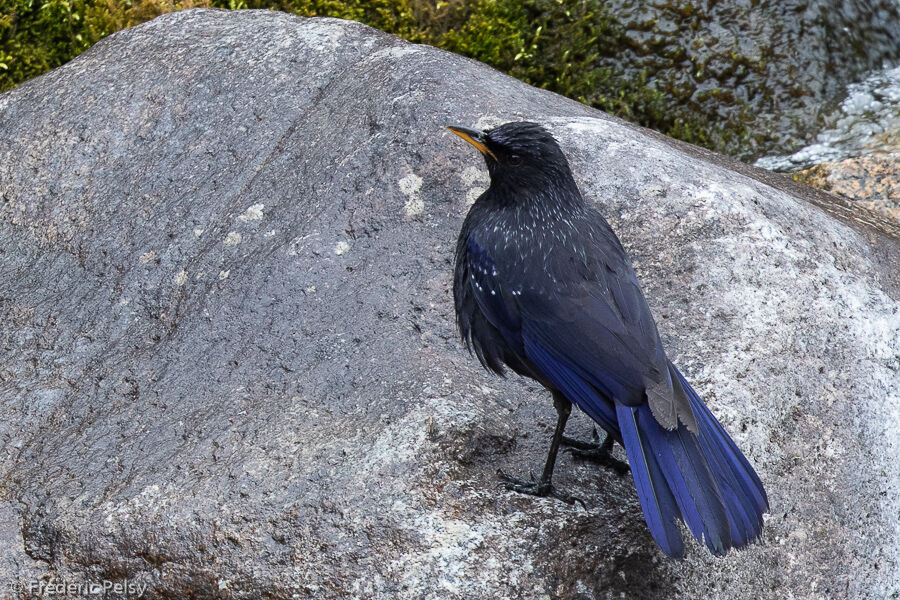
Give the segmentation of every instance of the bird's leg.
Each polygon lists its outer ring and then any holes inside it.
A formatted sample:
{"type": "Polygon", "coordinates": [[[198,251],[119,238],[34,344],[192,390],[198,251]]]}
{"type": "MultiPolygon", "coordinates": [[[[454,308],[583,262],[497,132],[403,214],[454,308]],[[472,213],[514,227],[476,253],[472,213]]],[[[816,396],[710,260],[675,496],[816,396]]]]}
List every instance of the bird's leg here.
{"type": "Polygon", "coordinates": [[[608,432],[602,444],[600,443],[598,433],[595,427],[592,433],[592,442],[586,442],[563,436],[561,442],[568,447],[566,451],[576,458],[596,462],[613,470],[620,475],[627,473],[630,469],[628,464],[612,456],[611,452],[615,440],[608,432]]]}
{"type": "Polygon", "coordinates": [[[584,506],[584,502],[577,498],[563,493],[552,486],[552,477],[559,448],[568,418],[571,412],[571,402],[558,393],[553,392],[554,406],[557,412],[558,419],[541,478],[535,482],[533,474],[530,481],[512,477],[501,470],[497,471],[499,475],[507,484],[507,489],[523,493],[542,497],[551,496],[570,504],[578,502],[584,506]]]}

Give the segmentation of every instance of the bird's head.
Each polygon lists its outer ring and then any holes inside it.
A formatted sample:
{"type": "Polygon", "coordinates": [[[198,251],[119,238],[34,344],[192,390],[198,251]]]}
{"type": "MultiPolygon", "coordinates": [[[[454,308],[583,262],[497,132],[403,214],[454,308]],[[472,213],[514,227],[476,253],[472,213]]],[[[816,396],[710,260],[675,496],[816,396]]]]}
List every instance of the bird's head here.
{"type": "Polygon", "coordinates": [[[493,183],[514,182],[524,185],[534,185],[540,182],[556,179],[561,176],[570,179],[571,175],[568,163],[558,144],[551,134],[540,125],[530,122],[510,122],[492,129],[483,131],[456,126],[447,126],[449,130],[471,144],[483,154],[493,183]]]}

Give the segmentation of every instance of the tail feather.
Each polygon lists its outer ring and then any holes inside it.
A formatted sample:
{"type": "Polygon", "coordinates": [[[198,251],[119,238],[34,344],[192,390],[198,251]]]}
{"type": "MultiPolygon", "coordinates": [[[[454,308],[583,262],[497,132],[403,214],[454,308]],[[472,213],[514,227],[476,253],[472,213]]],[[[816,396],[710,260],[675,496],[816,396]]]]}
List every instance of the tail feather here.
{"type": "MultiPolygon", "coordinates": [[[[731,546],[731,539],[729,523],[716,480],[712,474],[706,458],[697,443],[697,437],[683,425],[677,429],[672,431],[661,429],[658,435],[649,435],[651,442],[662,461],[670,484],[684,488],[685,493],[675,496],[681,500],[679,504],[683,515],[693,513],[697,515],[698,522],[694,524],[686,521],[694,536],[703,541],[715,555],[724,555],[731,546]]],[[[654,431],[650,418],[645,418],[648,431],[654,431]]]]}
{"type": "Polygon", "coordinates": [[[693,434],[683,423],[676,430],[667,430],[658,423],[647,404],[636,406],[616,405],[619,426],[630,463],[644,514],[651,532],[663,550],[671,556],[680,557],[684,552],[678,528],[673,527],[677,538],[672,534],[672,526],[681,517],[696,538],[704,542],[713,554],[723,555],[731,548],[740,548],[758,538],[762,528],[762,514],[768,510],[768,501],[760,480],[741,452],[681,374],[672,366],[672,371],[677,374],[677,380],[687,396],[698,423],[698,434],[693,434]]]}
{"type": "Polygon", "coordinates": [[[616,409],[620,429],[641,505],[649,529],[656,542],[667,555],[677,558],[684,557],[684,547],[677,521],[681,516],[677,503],[659,463],[653,454],[652,449],[643,437],[638,422],[637,407],[626,406],[617,404],[616,409]]]}
{"type": "Polygon", "coordinates": [[[716,476],[718,482],[728,519],[732,541],[735,547],[742,547],[757,537],[762,526],[761,511],[757,510],[750,497],[744,492],[742,487],[730,470],[720,468],[720,462],[725,460],[716,446],[710,448],[706,446],[709,451],[717,455],[713,462],[716,476]]]}
{"type": "Polygon", "coordinates": [[[735,546],[740,547],[758,538],[762,528],[762,514],[768,511],[769,507],[767,496],[762,484],[754,470],[731,438],[705,405],[680,372],[672,366],[687,394],[700,425],[700,442],[705,454],[711,457],[710,463],[726,501],[725,506],[729,513],[729,519],[736,528],[731,532],[735,546]]]}

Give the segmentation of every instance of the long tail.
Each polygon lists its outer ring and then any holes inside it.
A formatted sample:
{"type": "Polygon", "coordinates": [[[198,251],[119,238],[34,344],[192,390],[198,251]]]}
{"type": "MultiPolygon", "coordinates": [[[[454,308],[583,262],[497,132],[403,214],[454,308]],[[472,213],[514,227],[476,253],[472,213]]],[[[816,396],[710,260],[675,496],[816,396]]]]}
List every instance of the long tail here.
{"type": "Polygon", "coordinates": [[[685,553],[677,521],[682,518],[696,538],[704,542],[714,555],[723,555],[731,548],[740,548],[759,538],[763,523],[762,514],[768,511],[768,499],[758,476],[732,440],[679,371],[670,362],[670,367],[687,395],[698,423],[698,434],[694,434],[683,425],[672,431],[662,428],[652,414],[648,404],[637,406],[616,405],[617,419],[646,521],[653,537],[667,555],[679,558],[685,553]]]}

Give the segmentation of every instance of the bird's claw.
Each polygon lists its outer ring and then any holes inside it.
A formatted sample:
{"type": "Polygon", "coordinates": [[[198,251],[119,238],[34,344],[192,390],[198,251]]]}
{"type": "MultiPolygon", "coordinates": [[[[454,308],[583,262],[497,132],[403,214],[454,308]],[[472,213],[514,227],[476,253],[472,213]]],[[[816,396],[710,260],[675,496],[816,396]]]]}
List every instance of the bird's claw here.
{"type": "Polygon", "coordinates": [[[535,479],[533,471],[530,474],[530,480],[527,480],[515,477],[507,473],[503,469],[498,469],[497,474],[499,478],[508,483],[507,487],[514,486],[525,487],[536,486],[538,485],[535,479]]]}
{"type": "Polygon", "coordinates": [[[566,451],[570,453],[574,458],[595,462],[614,471],[619,475],[624,475],[630,472],[630,467],[627,463],[616,458],[598,449],[594,450],[582,450],[574,448],[567,448],[566,451]]]}
{"type": "Polygon", "coordinates": [[[561,442],[567,446],[564,451],[570,453],[575,458],[595,462],[613,470],[619,475],[624,475],[630,471],[630,467],[627,463],[617,459],[611,455],[613,443],[613,438],[609,434],[601,444],[596,427],[592,432],[592,442],[586,442],[566,437],[562,438],[561,442]]]}
{"type": "Polygon", "coordinates": [[[567,451],[572,448],[582,450],[591,450],[600,448],[602,444],[601,443],[597,429],[592,427],[591,441],[587,442],[568,437],[569,436],[562,436],[561,441],[562,444],[569,447],[567,451]]]}
{"type": "Polygon", "coordinates": [[[562,501],[570,505],[577,503],[586,509],[586,503],[580,498],[563,493],[548,482],[537,482],[532,471],[530,480],[526,480],[514,477],[508,474],[501,469],[497,469],[499,478],[506,482],[506,488],[511,491],[541,497],[552,497],[562,501]]]}

